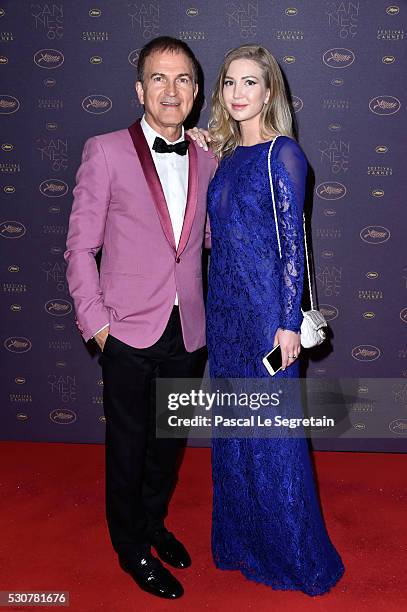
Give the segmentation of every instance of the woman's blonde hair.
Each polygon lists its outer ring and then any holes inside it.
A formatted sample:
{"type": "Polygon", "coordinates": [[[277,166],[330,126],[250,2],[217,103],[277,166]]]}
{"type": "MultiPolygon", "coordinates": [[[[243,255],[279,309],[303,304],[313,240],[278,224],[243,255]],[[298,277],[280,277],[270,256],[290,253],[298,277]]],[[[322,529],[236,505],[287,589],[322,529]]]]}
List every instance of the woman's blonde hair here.
{"type": "Polygon", "coordinates": [[[212,108],[209,123],[209,130],[212,141],[212,149],[219,159],[232,153],[241,142],[239,123],[233,119],[226,108],[223,97],[223,91],[224,81],[231,62],[238,59],[249,59],[257,63],[261,68],[266,88],[270,90],[269,100],[264,106],[260,115],[260,134],[262,139],[267,140],[274,131],[293,138],[293,130],[292,117],[280,68],[272,54],[262,46],[252,44],[250,45],[243,45],[227,53],[220,70],[212,96],[212,108]]]}

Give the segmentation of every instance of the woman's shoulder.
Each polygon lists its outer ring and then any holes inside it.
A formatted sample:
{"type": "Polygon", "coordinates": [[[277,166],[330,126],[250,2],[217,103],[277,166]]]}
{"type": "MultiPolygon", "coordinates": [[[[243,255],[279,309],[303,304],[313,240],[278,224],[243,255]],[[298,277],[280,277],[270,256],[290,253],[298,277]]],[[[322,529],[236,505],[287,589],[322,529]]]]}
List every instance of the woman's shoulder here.
{"type": "Polygon", "coordinates": [[[302,149],[298,142],[292,137],[280,134],[275,137],[275,145],[277,148],[277,144],[280,149],[284,148],[285,150],[301,151],[302,153],[302,149]]]}
{"type": "Polygon", "coordinates": [[[277,158],[284,162],[288,161],[293,158],[303,161],[305,163],[307,163],[306,157],[303,150],[299,144],[294,138],[284,135],[280,135],[276,137],[273,147],[273,150],[277,158]]]}

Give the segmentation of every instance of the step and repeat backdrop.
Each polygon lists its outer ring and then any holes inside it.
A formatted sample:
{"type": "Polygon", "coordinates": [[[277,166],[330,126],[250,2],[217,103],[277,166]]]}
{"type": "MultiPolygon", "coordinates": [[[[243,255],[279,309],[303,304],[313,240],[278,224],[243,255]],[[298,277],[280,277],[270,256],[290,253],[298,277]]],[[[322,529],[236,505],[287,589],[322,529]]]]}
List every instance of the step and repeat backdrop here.
{"type": "Polygon", "coordinates": [[[377,450],[406,450],[407,426],[407,292],[406,137],[406,89],[407,2],[395,4],[381,0],[356,2],[276,0],[196,1],[71,0],[57,1],[0,0],[0,157],[1,339],[2,369],[0,429],[2,439],[89,442],[104,441],[103,390],[98,351],[84,344],[75,326],[73,307],[66,282],[63,256],[76,172],[84,142],[90,136],[126,127],[143,113],[133,91],[139,50],[150,39],[161,34],[177,37],[189,43],[202,65],[204,101],[198,125],[207,126],[211,91],[224,52],[245,42],[257,42],[271,49],[284,72],[298,128],[298,138],[311,164],[308,211],[311,222],[317,293],[320,306],[330,324],[330,342],[307,357],[306,376],[323,379],[352,378],[357,382],[349,405],[353,416],[352,435],[335,440],[315,440],[314,448],[377,450]],[[389,416],[382,419],[380,433],[374,439],[370,425],[377,406],[368,399],[368,379],[394,379],[388,389],[389,416]]]}

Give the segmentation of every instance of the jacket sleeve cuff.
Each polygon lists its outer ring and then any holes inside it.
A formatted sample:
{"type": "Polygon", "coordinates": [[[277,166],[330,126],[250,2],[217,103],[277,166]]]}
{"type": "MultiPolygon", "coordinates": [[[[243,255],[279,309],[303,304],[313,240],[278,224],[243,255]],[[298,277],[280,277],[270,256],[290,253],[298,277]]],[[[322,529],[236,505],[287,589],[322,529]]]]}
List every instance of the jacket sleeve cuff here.
{"type": "Polygon", "coordinates": [[[94,338],[98,333],[107,327],[109,327],[109,323],[106,324],[94,333],[92,337],[94,338]]]}
{"type": "Polygon", "coordinates": [[[81,333],[84,340],[86,342],[93,338],[96,333],[108,325],[109,325],[109,314],[103,307],[99,313],[96,317],[94,312],[92,317],[87,317],[82,315],[76,319],[76,324],[78,328],[81,333]]]}

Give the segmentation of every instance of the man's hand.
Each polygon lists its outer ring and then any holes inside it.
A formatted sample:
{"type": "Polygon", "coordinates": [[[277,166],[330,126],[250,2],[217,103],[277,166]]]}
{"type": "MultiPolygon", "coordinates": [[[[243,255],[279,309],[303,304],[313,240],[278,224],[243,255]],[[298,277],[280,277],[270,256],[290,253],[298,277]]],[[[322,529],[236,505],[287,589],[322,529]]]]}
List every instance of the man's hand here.
{"type": "Polygon", "coordinates": [[[300,334],[289,330],[284,330],[278,327],[274,341],[274,346],[280,344],[282,359],[282,370],[285,370],[286,367],[292,365],[299,355],[301,349],[300,334]]]}
{"type": "Polygon", "coordinates": [[[100,349],[103,353],[104,346],[108,335],[110,327],[108,326],[104,328],[94,336],[94,338],[100,349]]]}
{"type": "Polygon", "coordinates": [[[187,134],[194,140],[195,140],[200,147],[207,151],[208,149],[208,143],[212,142],[208,131],[202,128],[194,127],[187,131],[187,134]]]}

